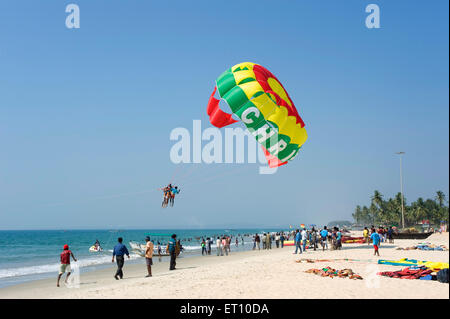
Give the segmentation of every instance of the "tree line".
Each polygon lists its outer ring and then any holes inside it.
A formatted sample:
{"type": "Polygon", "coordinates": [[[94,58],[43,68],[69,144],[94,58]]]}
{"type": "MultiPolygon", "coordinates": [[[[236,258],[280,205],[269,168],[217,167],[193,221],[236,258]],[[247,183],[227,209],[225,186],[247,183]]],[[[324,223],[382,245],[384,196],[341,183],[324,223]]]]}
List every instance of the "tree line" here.
{"type": "MultiPolygon", "coordinates": [[[[375,190],[370,202],[370,206],[362,206],[358,205],[352,215],[356,223],[360,225],[381,225],[402,227],[402,197],[401,193],[397,193],[394,198],[384,199],[382,194],[377,190],[375,190]]],[[[439,225],[443,222],[448,224],[449,212],[448,202],[445,195],[442,191],[437,191],[436,196],[432,199],[424,199],[420,197],[415,201],[408,205],[406,199],[403,197],[404,217],[405,227],[411,227],[417,224],[423,220],[429,220],[430,224],[439,225]]]]}

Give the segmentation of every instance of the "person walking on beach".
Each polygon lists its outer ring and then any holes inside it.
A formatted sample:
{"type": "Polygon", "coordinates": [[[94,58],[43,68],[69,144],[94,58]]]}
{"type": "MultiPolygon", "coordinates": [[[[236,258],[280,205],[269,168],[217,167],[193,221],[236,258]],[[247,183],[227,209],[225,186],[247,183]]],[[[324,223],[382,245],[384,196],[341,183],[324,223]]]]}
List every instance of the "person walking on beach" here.
{"type": "Polygon", "coordinates": [[[340,230],[338,229],[340,228],[336,228],[336,249],[341,250],[342,245],[341,243],[342,239],[342,235],[340,230]]]}
{"type": "Polygon", "coordinates": [[[379,250],[380,236],[377,232],[373,232],[371,236],[371,239],[373,244],[374,250],[374,255],[376,255],[380,256],[379,254],[379,250]]]}
{"type": "Polygon", "coordinates": [[[212,241],[208,236],[207,241],[207,254],[210,255],[211,255],[211,249],[212,241]]]}
{"type": "Polygon", "coordinates": [[[217,251],[217,256],[223,256],[222,247],[221,249],[222,242],[220,238],[221,237],[217,237],[216,243],[217,251]]]}
{"type": "Polygon", "coordinates": [[[203,255],[207,254],[206,243],[204,239],[202,237],[201,247],[202,251],[202,255],[203,255]]]}
{"type": "Polygon", "coordinates": [[[326,249],[328,250],[328,246],[327,242],[328,238],[328,233],[327,226],[323,226],[325,227],[320,231],[321,240],[321,244],[324,252],[325,248],[326,249]]]}
{"type": "Polygon", "coordinates": [[[59,273],[57,279],[57,287],[60,287],[59,282],[62,275],[66,272],[67,272],[66,279],[65,277],[65,281],[66,285],[68,283],[68,279],[71,273],[70,260],[71,256],[76,263],[77,260],[69,249],[69,247],[66,243],[63,248],[63,252],[61,253],[60,258],[61,263],[59,273]]]}
{"type": "Polygon", "coordinates": [[[161,262],[162,249],[161,244],[158,240],[157,244],[158,258],[159,262],[161,262]]]}
{"type": "Polygon", "coordinates": [[[152,260],[154,248],[154,244],[150,241],[150,237],[148,236],[147,235],[145,239],[146,241],[146,247],[145,256],[147,268],[148,273],[146,277],[152,277],[151,267],[153,263],[152,260]]]}
{"type": "Polygon", "coordinates": [[[379,234],[380,239],[380,243],[383,242],[384,242],[384,238],[383,233],[384,232],[382,226],[380,226],[376,232],[379,234]]]}
{"type": "Polygon", "coordinates": [[[312,246],[314,250],[315,252],[317,248],[317,232],[313,226],[310,233],[310,246],[312,246]]]}
{"type": "Polygon", "coordinates": [[[257,249],[260,250],[260,242],[261,240],[259,235],[257,234],[255,234],[255,241],[257,249]]]}
{"type": "Polygon", "coordinates": [[[303,248],[303,252],[306,252],[307,235],[307,232],[305,228],[303,228],[301,232],[302,244],[303,248]]]}
{"type": "Polygon", "coordinates": [[[266,247],[267,249],[271,249],[271,241],[272,237],[270,233],[268,233],[266,237],[266,247]]]}
{"type": "Polygon", "coordinates": [[[279,233],[276,233],[275,240],[276,248],[279,248],[280,241],[280,237],[279,233]]]}
{"type": "MultiPolygon", "coordinates": [[[[226,255],[227,257],[228,255],[227,240],[228,239],[224,236],[223,238],[222,236],[222,248],[224,252],[226,255]]],[[[222,255],[223,257],[223,252],[222,255]]]]}
{"type": "Polygon", "coordinates": [[[114,262],[114,257],[116,257],[117,266],[118,266],[116,273],[113,277],[117,280],[119,279],[123,279],[123,273],[122,269],[124,265],[124,255],[127,255],[128,259],[130,258],[129,253],[125,245],[122,244],[123,239],[124,238],[120,237],[118,238],[118,242],[119,243],[114,246],[113,253],[112,262],[114,262]]]}
{"type": "Polygon", "coordinates": [[[336,235],[336,231],[334,226],[329,232],[329,240],[330,238],[329,244],[330,250],[335,250],[336,248],[336,240],[335,242],[336,235]]]}
{"type": "Polygon", "coordinates": [[[230,251],[231,253],[231,238],[232,237],[228,236],[224,239],[226,239],[226,247],[229,253],[230,251]]]}
{"type": "MultiPolygon", "coordinates": [[[[184,251],[183,244],[182,246],[181,241],[180,239],[176,241],[176,256],[177,256],[182,252],[184,251]]],[[[188,241],[190,241],[189,239],[188,241]]]]}
{"type": "Polygon", "coordinates": [[[177,251],[176,253],[177,247],[176,234],[172,234],[171,238],[169,240],[168,244],[168,248],[170,256],[170,263],[169,270],[175,270],[176,263],[176,259],[177,251]]]}
{"type": "Polygon", "coordinates": [[[297,251],[300,250],[300,254],[302,254],[301,241],[301,234],[299,230],[297,228],[296,233],[294,238],[295,246],[295,250],[294,254],[297,254],[297,251]]]}
{"type": "Polygon", "coordinates": [[[265,233],[263,233],[262,242],[263,247],[262,247],[264,251],[266,248],[266,237],[267,237],[265,233]]]}
{"type": "Polygon", "coordinates": [[[392,227],[389,227],[389,228],[387,232],[387,238],[388,236],[389,243],[393,244],[394,242],[393,235],[393,231],[392,227]]]}
{"type": "Polygon", "coordinates": [[[284,245],[285,237],[283,231],[280,236],[281,249],[282,247],[283,249],[284,245]]]}
{"type": "Polygon", "coordinates": [[[369,245],[370,245],[369,236],[369,231],[367,227],[364,227],[363,233],[364,241],[369,245]]]}

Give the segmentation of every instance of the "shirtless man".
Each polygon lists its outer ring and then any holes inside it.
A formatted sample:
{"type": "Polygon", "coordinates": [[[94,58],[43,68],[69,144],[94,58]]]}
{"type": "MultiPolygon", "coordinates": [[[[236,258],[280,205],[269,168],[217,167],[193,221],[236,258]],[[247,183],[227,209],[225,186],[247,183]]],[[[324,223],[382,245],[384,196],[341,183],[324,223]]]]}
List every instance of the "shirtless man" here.
{"type": "Polygon", "coordinates": [[[167,207],[169,200],[171,192],[172,186],[170,183],[169,185],[163,188],[160,189],[163,190],[164,195],[162,205],[163,208],[167,207]]]}

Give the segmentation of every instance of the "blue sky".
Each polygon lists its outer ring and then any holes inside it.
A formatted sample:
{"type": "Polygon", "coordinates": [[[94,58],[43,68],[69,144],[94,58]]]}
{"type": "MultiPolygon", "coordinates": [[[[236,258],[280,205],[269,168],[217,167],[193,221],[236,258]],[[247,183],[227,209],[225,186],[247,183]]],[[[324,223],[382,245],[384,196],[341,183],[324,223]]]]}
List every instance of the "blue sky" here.
{"type": "Polygon", "coordinates": [[[449,192],[448,1],[185,1],[19,1],[0,2],[0,229],[99,228],[184,228],[285,226],[290,224],[311,223],[322,224],[334,219],[350,219],[356,205],[367,204],[375,188],[390,197],[399,191],[399,161],[395,151],[404,150],[404,190],[407,201],[421,197],[433,197],[437,190],[449,192]],[[209,127],[205,107],[217,76],[230,66],[245,61],[259,63],[273,72],[285,86],[305,122],[309,137],[298,156],[274,175],[258,175],[258,165],[185,165],[178,169],[169,159],[171,129],[178,127],[192,128],[192,119],[201,119],[204,127],[209,127]],[[160,209],[161,195],[156,189],[173,177],[182,190],[174,208],[160,209]],[[381,29],[367,29],[365,7],[370,3],[379,4],[381,12],[381,29]],[[79,4],[81,16],[81,29],[67,29],[65,7],[69,3],[79,4]]]}

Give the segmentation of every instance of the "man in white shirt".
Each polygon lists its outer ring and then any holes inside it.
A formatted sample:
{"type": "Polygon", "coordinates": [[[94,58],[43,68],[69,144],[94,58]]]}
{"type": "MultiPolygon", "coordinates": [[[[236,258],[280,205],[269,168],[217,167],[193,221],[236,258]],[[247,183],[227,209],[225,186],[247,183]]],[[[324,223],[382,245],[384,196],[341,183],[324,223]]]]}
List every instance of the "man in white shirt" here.
{"type": "Polygon", "coordinates": [[[301,232],[302,239],[303,249],[304,253],[306,250],[306,245],[307,237],[307,233],[305,228],[303,228],[301,232]]]}
{"type": "Polygon", "coordinates": [[[216,243],[217,255],[218,257],[219,255],[223,256],[223,252],[221,246],[221,241],[220,237],[217,237],[216,243]]]}

